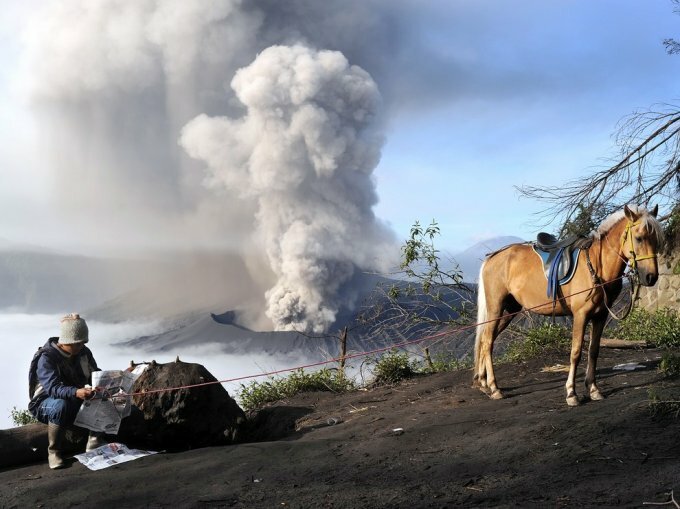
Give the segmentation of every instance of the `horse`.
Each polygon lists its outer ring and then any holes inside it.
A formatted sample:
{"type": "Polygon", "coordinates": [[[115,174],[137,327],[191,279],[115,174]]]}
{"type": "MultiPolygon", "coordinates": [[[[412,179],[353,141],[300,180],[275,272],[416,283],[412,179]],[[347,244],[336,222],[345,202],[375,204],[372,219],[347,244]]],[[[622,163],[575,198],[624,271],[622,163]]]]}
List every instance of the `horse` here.
{"type": "Polygon", "coordinates": [[[658,205],[650,211],[642,207],[626,205],[623,209],[609,215],[589,237],[590,247],[585,247],[579,252],[575,272],[569,282],[561,286],[555,300],[546,301],[547,282],[541,258],[534,252],[531,243],[513,244],[486,256],[480,269],[478,285],[478,309],[474,358],[474,384],[493,399],[502,399],[503,395],[496,382],[492,360],[493,342],[521,310],[528,310],[542,315],[573,316],[573,322],[569,372],[566,384],[566,401],[569,406],[580,405],[575,388],[576,371],[580,360],[584,336],[588,323],[592,323],[585,381],[586,390],[591,400],[605,399],[596,384],[596,368],[601,336],[604,329],[609,308],[622,289],[622,277],[627,266],[638,276],[640,285],[653,286],[658,278],[657,250],[663,245],[663,231],[657,219],[658,205]]]}

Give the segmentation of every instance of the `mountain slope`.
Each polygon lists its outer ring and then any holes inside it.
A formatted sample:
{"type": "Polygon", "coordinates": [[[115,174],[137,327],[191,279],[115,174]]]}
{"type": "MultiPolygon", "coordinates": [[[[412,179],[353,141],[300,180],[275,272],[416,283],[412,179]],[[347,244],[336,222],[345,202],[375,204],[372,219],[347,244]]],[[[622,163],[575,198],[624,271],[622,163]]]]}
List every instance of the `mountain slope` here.
{"type": "Polygon", "coordinates": [[[519,237],[509,236],[498,236],[481,241],[468,248],[465,250],[452,255],[453,258],[463,273],[464,282],[476,282],[481,264],[488,254],[508,245],[516,243],[521,243],[525,241],[519,237]]]}

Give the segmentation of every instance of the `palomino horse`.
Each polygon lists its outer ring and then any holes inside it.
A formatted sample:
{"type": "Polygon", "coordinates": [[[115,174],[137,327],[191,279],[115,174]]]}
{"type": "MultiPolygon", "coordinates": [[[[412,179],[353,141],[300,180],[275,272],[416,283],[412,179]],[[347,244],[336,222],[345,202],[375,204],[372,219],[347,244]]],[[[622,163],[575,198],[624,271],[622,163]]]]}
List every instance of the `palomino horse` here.
{"type": "Polygon", "coordinates": [[[492,360],[493,343],[499,333],[505,329],[519,311],[527,309],[542,315],[573,316],[573,324],[569,374],[566,383],[566,401],[569,406],[580,404],[575,389],[576,370],[580,359],[585,330],[589,321],[592,325],[585,384],[591,400],[602,400],[603,396],[596,385],[595,375],[601,337],[606,321],[608,310],[621,290],[623,274],[627,265],[639,274],[640,285],[653,286],[658,279],[657,252],[663,241],[662,229],[656,218],[658,207],[648,211],[642,207],[627,207],[610,215],[591,236],[592,244],[579,253],[576,270],[570,281],[561,287],[556,302],[551,302],[546,296],[547,283],[541,260],[529,244],[514,244],[488,256],[481,266],[478,290],[478,322],[476,335],[473,383],[495,400],[504,397],[496,382],[492,360]]]}

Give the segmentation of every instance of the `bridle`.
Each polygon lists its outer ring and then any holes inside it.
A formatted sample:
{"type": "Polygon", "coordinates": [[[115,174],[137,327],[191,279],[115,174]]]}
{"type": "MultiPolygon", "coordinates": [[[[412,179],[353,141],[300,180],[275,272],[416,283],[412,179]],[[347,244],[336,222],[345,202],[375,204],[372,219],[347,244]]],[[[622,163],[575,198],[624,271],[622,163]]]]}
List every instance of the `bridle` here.
{"type": "Polygon", "coordinates": [[[637,262],[641,260],[657,258],[657,254],[655,251],[652,255],[637,256],[634,249],[633,236],[631,232],[632,228],[640,224],[640,221],[628,221],[622,237],[620,251],[624,252],[625,243],[628,238],[630,241],[630,256],[627,261],[629,264],[631,271],[637,275],[637,262]]]}
{"type": "MultiPolygon", "coordinates": [[[[629,267],[630,269],[626,275],[631,281],[630,290],[630,304],[622,317],[616,316],[607,303],[606,291],[603,301],[610,315],[615,319],[620,321],[628,316],[632,309],[634,302],[638,297],[641,285],[640,280],[639,273],[637,269],[637,262],[643,260],[657,258],[657,253],[641,256],[637,256],[634,248],[633,237],[631,232],[632,228],[640,224],[640,220],[634,221],[629,220],[626,225],[624,232],[622,236],[620,248],[617,254],[629,267]],[[626,257],[621,253],[625,253],[625,244],[627,239],[630,239],[630,257],[626,257]]],[[[595,271],[592,265],[589,254],[589,249],[585,247],[586,257],[586,262],[594,285],[602,285],[602,281],[595,271]]],[[[601,286],[603,291],[605,287],[601,286]]]]}

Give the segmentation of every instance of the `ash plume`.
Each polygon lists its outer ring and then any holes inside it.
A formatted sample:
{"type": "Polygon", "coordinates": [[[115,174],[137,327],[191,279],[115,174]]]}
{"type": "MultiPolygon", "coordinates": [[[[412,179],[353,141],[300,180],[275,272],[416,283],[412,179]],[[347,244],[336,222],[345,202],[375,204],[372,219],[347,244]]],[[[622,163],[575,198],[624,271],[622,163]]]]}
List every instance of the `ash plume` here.
{"type": "Polygon", "coordinates": [[[338,292],[351,278],[356,267],[372,269],[386,249],[389,236],[376,221],[371,208],[378,199],[370,176],[379,159],[383,136],[378,127],[380,96],[375,83],[365,70],[349,64],[341,52],[319,51],[301,45],[291,46],[273,46],[263,51],[252,64],[237,71],[231,85],[237,97],[246,107],[246,114],[239,118],[198,116],[183,128],[181,143],[190,155],[207,162],[212,182],[238,192],[244,198],[257,200],[256,233],[262,240],[277,281],[267,292],[267,313],[277,329],[323,332],[333,323],[340,305],[338,292]]]}

